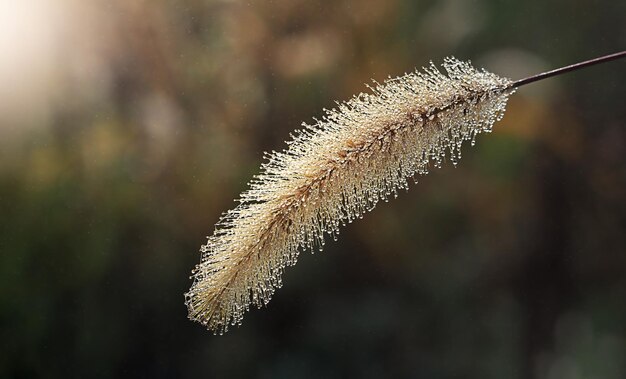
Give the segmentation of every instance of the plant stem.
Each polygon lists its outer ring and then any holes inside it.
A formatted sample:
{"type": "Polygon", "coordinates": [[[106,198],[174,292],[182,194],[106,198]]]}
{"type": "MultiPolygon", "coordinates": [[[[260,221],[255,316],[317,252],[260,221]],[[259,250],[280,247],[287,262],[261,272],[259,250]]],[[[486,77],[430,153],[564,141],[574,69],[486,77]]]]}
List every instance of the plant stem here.
{"type": "Polygon", "coordinates": [[[554,76],[584,68],[617,59],[626,57],[626,50],[620,52],[577,63],[567,66],[542,73],[518,80],[511,84],[511,88],[515,88],[538,81],[554,76]]]}

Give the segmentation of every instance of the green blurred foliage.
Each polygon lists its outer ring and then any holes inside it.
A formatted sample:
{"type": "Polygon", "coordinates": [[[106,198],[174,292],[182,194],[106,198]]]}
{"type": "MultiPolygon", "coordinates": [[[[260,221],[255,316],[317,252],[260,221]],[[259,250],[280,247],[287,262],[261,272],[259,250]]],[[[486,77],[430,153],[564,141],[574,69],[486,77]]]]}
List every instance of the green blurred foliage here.
{"type": "MultiPolygon", "coordinates": [[[[23,78],[25,90],[6,95],[0,116],[0,377],[240,377],[589,378],[626,377],[626,254],[625,153],[624,62],[612,63],[519,90],[493,135],[481,137],[474,148],[466,147],[460,165],[433,171],[409,191],[348,227],[322,254],[303,254],[266,310],[251,310],[242,326],[218,338],[187,320],[182,294],[188,289],[190,271],[199,259],[198,247],[259,167],[264,150],[282,149],[289,132],[339,101],[365,90],[363,83],[400,74],[450,55],[474,61],[492,71],[515,78],[624,48],[626,2],[563,1],[528,2],[495,0],[391,1],[142,1],[69,2],[39,10],[32,32],[52,35],[50,44],[28,50],[29,35],[12,41],[17,63],[29,50],[36,59],[0,71],[0,79],[23,78]]],[[[37,10],[8,6],[16,18],[37,10]]]]}

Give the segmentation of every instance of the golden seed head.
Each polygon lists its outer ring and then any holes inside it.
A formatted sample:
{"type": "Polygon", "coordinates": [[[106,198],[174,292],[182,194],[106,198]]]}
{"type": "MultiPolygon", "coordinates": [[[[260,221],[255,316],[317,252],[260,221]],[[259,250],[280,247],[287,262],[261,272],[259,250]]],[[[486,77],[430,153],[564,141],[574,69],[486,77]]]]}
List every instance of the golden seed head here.
{"type": "Polygon", "coordinates": [[[377,84],[370,94],[360,94],[328,111],[322,119],[295,132],[286,149],[281,152],[271,152],[258,175],[251,181],[250,189],[243,193],[236,208],[225,213],[217,224],[215,232],[201,248],[202,259],[192,272],[193,284],[185,296],[190,318],[199,322],[215,332],[223,333],[232,325],[239,324],[252,303],[260,308],[269,301],[276,288],[281,286],[282,271],[287,266],[295,264],[300,250],[321,248],[327,235],[335,237],[339,232],[339,228],[373,209],[379,200],[395,195],[398,189],[408,189],[408,178],[426,174],[430,165],[440,166],[447,154],[456,165],[463,140],[473,140],[478,134],[491,131],[492,125],[503,116],[507,100],[512,91],[510,80],[473,67],[468,63],[447,57],[443,64],[446,76],[434,66],[377,84]]]}

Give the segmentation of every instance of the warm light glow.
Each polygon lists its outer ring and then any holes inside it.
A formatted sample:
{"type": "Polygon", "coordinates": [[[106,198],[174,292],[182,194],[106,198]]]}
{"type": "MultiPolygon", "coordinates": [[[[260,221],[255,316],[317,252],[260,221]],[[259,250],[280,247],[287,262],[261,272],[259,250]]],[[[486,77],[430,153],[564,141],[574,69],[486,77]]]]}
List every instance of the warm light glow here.
{"type": "Polygon", "coordinates": [[[0,96],[3,100],[0,104],[0,118],[3,122],[3,129],[12,127],[7,121],[18,122],[25,113],[32,116],[33,112],[39,114],[47,111],[49,94],[54,90],[54,79],[58,67],[56,54],[61,34],[61,19],[60,15],[61,7],[50,0],[38,0],[34,1],[0,1],[0,83],[0,96]]]}
{"type": "Polygon", "coordinates": [[[94,6],[77,1],[33,0],[24,1],[0,1],[0,84],[0,99],[0,136],[5,137],[27,129],[44,128],[50,123],[52,111],[59,106],[66,106],[72,101],[83,98],[80,88],[91,88],[90,92],[95,92],[93,88],[105,66],[99,48],[105,39],[99,31],[99,15],[95,18],[94,6]],[[84,77],[87,72],[92,77],[84,77]]]}

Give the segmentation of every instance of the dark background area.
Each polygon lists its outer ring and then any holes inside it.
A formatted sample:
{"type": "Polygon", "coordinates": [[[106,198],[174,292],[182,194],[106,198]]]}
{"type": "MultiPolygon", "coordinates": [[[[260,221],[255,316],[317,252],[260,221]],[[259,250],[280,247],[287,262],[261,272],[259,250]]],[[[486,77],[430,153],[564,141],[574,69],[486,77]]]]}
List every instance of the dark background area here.
{"type": "Polygon", "coordinates": [[[290,131],[365,88],[363,83],[401,74],[452,55],[513,79],[626,48],[626,1],[405,0],[329,1],[291,0],[259,1],[38,1],[0,4],[0,257],[0,378],[64,377],[455,378],[626,378],[626,221],[625,184],[626,62],[614,62],[523,88],[511,99],[505,118],[473,147],[465,147],[459,166],[434,170],[406,193],[343,229],[338,242],[328,243],[323,253],[303,253],[297,266],[287,270],[283,284],[266,309],[249,311],[241,326],[217,337],[187,319],[182,295],[191,286],[190,271],[200,258],[199,247],[260,166],[263,150],[282,149],[290,131]]]}

